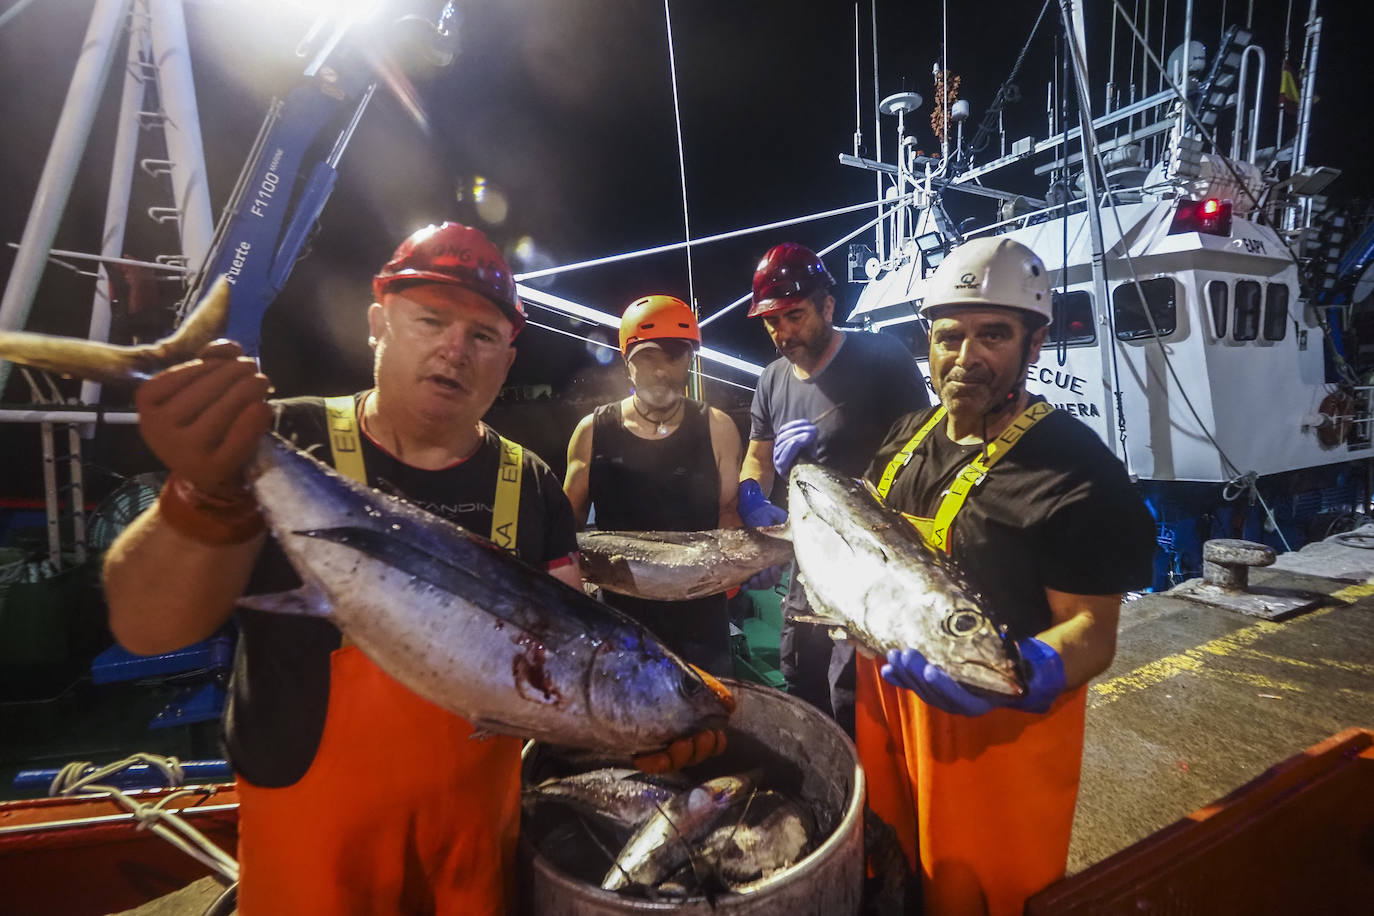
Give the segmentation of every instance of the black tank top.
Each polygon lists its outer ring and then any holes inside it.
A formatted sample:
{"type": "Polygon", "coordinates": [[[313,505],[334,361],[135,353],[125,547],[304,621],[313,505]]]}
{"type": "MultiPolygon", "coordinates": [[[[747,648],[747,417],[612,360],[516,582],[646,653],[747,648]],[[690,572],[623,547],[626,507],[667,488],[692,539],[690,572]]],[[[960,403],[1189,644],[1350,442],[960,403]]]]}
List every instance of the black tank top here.
{"type": "MultiPolygon", "coordinates": [[[[699,401],[686,400],[682,422],[674,432],[661,440],[646,440],[625,429],[619,401],[596,408],[593,421],[592,460],[589,472],[589,497],[595,508],[595,523],[602,530],[647,531],[705,531],[719,526],[719,474],[711,443],[708,407],[699,401]]],[[[683,602],[657,602],[606,592],[605,601],[642,623],[687,661],[718,675],[733,676],[727,604],[723,594],[683,602]]]]}
{"type": "Polygon", "coordinates": [[[683,420],[675,431],[663,439],[649,440],[637,436],[624,427],[620,401],[598,407],[594,414],[589,489],[597,527],[603,530],[649,530],[692,531],[707,530],[719,527],[719,477],[710,437],[708,406],[695,400],[685,400],[683,420]]]}

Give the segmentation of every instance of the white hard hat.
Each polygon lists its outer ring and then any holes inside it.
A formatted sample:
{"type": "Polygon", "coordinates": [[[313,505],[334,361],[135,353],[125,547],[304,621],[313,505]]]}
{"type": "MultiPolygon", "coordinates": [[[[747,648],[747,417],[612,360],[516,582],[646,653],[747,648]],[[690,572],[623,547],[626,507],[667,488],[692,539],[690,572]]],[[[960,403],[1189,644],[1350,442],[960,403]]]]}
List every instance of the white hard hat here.
{"type": "Polygon", "coordinates": [[[928,283],[920,310],[921,317],[931,318],[933,310],[955,307],[1005,307],[1031,312],[1048,320],[1052,318],[1051,297],[1048,273],[1041,259],[1028,247],[1008,237],[985,237],[971,240],[955,248],[940,264],[928,283]]]}

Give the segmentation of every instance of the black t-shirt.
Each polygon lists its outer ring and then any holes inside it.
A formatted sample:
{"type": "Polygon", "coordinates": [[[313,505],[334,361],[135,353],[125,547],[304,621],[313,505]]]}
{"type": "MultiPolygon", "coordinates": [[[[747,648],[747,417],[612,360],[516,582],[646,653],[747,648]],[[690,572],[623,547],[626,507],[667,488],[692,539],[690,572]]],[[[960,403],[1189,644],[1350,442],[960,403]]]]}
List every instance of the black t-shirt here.
{"type": "MultiPolygon", "coordinates": [[[[1115,594],[1149,585],[1156,537],[1154,521],[1122,466],[1091,429],[1063,411],[1054,411],[1027,432],[970,493],[952,527],[951,554],[999,622],[1006,623],[1016,639],[1034,635],[1051,626],[1050,610],[1043,589],[1088,595],[1115,594]]],[[[983,447],[952,443],[942,421],[929,433],[894,480],[886,500],[889,505],[912,516],[933,517],[947,488],[983,447]]],[[[932,414],[929,408],[900,419],[870,464],[867,476],[876,486],[893,455],[900,451],[932,414]]]]}
{"type": "MultiPolygon", "coordinates": [[[[331,652],[340,646],[341,632],[327,620],[242,609],[237,612],[240,634],[225,721],[225,743],[237,773],[258,786],[283,787],[300,780],[314,760],[328,709],[331,652]]],[[[487,538],[490,534],[500,449],[499,436],[488,427],[483,441],[470,457],[453,466],[430,471],[405,464],[360,435],[369,485],[400,497],[487,538]]],[[[577,549],[574,516],[554,473],[536,454],[524,449],[516,550],[521,559],[540,568],[569,561],[577,549]]],[[[301,449],[332,464],[323,399],[297,398],[273,402],[278,414],[276,431],[301,449]]],[[[258,594],[294,589],[301,583],[275,541],[267,541],[245,593],[258,594]]]]}
{"type": "Polygon", "coordinates": [[[911,354],[898,339],[884,334],[840,332],[844,340],[832,359],[820,372],[805,380],[797,378],[790,363],[781,357],[768,365],[760,376],[751,407],[750,440],[773,440],[779,427],[795,419],[810,419],[817,424],[816,461],[822,465],[855,477],[860,475],[894,421],[909,412],[930,404],[928,389],[911,354]]]}

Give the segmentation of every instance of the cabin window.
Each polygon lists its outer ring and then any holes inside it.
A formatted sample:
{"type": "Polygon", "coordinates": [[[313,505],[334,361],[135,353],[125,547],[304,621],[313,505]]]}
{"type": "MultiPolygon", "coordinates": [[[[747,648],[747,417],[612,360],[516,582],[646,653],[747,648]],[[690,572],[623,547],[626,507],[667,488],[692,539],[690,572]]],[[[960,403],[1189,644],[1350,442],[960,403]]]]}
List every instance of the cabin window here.
{"type": "Polygon", "coordinates": [[[1128,282],[1118,286],[1113,294],[1116,329],[1118,339],[1129,340],[1153,336],[1156,330],[1161,337],[1166,337],[1176,330],[1176,288],[1173,278],[1162,277],[1139,281],[1139,289],[1144,292],[1145,303],[1149,310],[1148,317],[1141,303],[1136,282],[1128,282]]]}
{"type": "Polygon", "coordinates": [[[1263,326],[1264,339],[1268,341],[1280,341],[1284,339],[1288,322],[1288,288],[1286,284],[1270,283],[1267,287],[1264,311],[1263,326]]]}
{"type": "Polygon", "coordinates": [[[1207,293],[1213,325],[1214,335],[1218,340],[1222,339],[1226,336],[1229,298],[1229,285],[1224,281],[1213,281],[1208,284],[1207,293]]]}
{"type": "Polygon", "coordinates": [[[1052,343],[1063,343],[1067,345],[1090,344],[1095,340],[1094,320],[1091,295],[1085,291],[1073,291],[1068,293],[1054,292],[1052,296],[1052,318],[1048,339],[1052,343]]]}
{"type": "Polygon", "coordinates": [[[1251,341],[1257,338],[1259,330],[1262,295],[1261,285],[1258,281],[1240,280],[1235,283],[1235,301],[1233,315],[1233,341],[1251,341]]]}

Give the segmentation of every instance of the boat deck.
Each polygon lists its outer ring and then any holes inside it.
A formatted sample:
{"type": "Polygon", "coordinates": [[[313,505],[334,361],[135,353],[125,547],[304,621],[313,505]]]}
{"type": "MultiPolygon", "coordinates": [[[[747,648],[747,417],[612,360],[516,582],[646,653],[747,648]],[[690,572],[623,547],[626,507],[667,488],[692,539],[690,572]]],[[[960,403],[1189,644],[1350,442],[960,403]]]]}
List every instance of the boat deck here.
{"type": "Polygon", "coordinates": [[[1082,778],[1068,871],[1075,873],[1227,794],[1280,762],[1350,726],[1374,727],[1374,550],[1349,545],[1362,542],[1374,547],[1374,527],[1365,527],[1356,538],[1326,540],[1279,558],[1275,566],[1251,571],[1251,586],[1316,592],[1333,597],[1314,609],[1278,622],[1267,621],[1163,593],[1144,596],[1124,606],[1114,666],[1091,685],[1082,778]]]}

